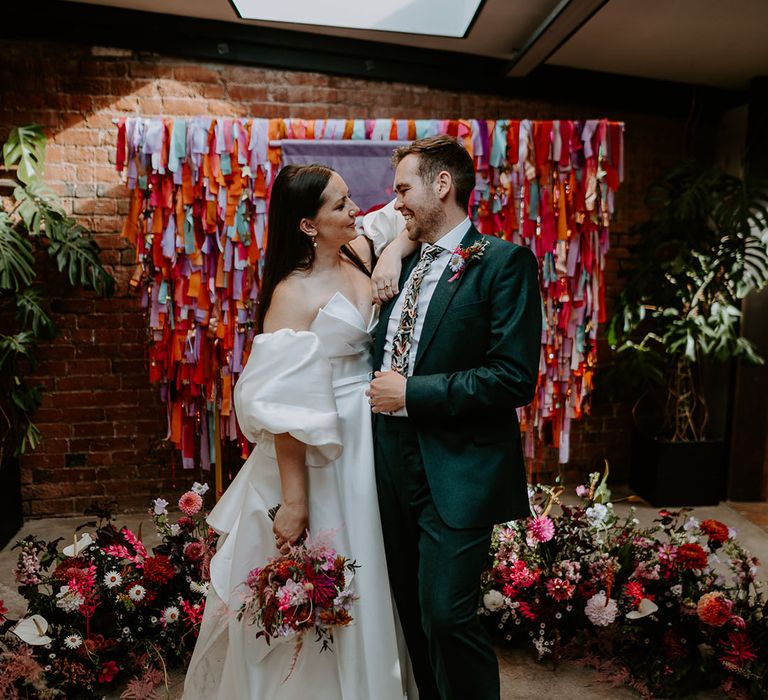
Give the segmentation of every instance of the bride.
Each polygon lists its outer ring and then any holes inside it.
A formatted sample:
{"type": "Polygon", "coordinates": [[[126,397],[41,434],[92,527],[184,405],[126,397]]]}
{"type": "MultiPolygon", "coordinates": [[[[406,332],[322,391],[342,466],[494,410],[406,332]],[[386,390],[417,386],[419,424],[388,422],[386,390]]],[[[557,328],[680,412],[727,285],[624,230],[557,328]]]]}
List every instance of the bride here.
{"type": "MultiPolygon", "coordinates": [[[[185,680],[185,700],[293,700],[304,697],[320,700],[398,700],[417,697],[407,677],[407,651],[398,630],[389,589],[375,484],[370,415],[365,391],[369,384],[371,332],[376,320],[368,275],[373,256],[366,237],[356,237],[355,220],[359,213],[341,176],[323,165],[283,167],[275,180],[270,201],[268,243],[257,318],[258,329],[248,362],[234,389],[236,414],[243,433],[257,446],[207,520],[221,535],[218,550],[211,563],[211,583],[199,636],[185,680]],[[309,636],[289,678],[295,640],[267,645],[253,626],[237,619],[249,570],[264,563],[298,541],[308,527],[311,532],[332,531],[335,550],[360,564],[350,586],[359,597],[352,609],[353,625],[335,630],[332,652],[321,652],[309,636]],[[281,503],[272,523],[267,511],[281,503]]],[[[399,259],[412,250],[406,236],[398,236],[385,252],[389,271],[399,269],[399,259]]],[[[381,247],[385,230],[368,231],[381,247]]],[[[394,211],[381,214],[378,221],[394,221],[394,211]]],[[[377,293],[381,301],[396,291],[388,288],[377,293]]],[[[403,227],[382,226],[394,232],[403,227]]]]}

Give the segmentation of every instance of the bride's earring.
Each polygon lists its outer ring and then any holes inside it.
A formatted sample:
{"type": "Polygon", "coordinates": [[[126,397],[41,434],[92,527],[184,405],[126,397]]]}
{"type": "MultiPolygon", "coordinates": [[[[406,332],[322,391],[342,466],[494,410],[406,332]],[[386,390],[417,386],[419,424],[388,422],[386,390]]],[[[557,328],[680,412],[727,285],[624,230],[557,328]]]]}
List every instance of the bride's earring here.
{"type": "Polygon", "coordinates": [[[312,239],[312,244],[314,248],[317,248],[317,241],[315,236],[313,236],[312,239]]]}

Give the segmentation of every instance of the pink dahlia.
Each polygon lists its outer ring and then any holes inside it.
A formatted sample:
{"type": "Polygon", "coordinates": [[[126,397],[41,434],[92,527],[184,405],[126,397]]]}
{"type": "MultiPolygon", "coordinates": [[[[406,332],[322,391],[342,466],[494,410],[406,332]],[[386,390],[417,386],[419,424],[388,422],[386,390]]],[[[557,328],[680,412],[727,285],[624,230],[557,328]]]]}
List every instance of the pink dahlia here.
{"type": "Polygon", "coordinates": [[[198,541],[194,541],[187,544],[184,549],[184,556],[189,560],[195,562],[201,560],[204,554],[204,547],[202,543],[198,541]]]}
{"type": "Polygon", "coordinates": [[[539,517],[529,519],[526,528],[528,535],[533,541],[541,543],[551,540],[554,536],[555,529],[554,524],[550,518],[546,516],[537,516],[539,517]]]}
{"type": "Polygon", "coordinates": [[[180,510],[189,516],[192,516],[199,512],[202,506],[202,497],[198,494],[192,491],[188,491],[181,496],[178,503],[180,510]]]}

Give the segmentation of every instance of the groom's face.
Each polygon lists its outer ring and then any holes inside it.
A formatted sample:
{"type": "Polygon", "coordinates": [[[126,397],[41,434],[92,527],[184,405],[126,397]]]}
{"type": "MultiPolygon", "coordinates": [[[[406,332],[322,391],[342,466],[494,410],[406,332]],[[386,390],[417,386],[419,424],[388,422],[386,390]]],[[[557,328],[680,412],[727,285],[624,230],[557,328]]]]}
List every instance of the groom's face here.
{"type": "Polygon", "coordinates": [[[444,217],[444,213],[438,193],[437,182],[425,183],[418,172],[420,155],[410,154],[401,160],[396,169],[394,185],[396,196],[395,209],[401,212],[405,220],[408,237],[413,241],[434,242],[436,234],[439,230],[444,217]]]}

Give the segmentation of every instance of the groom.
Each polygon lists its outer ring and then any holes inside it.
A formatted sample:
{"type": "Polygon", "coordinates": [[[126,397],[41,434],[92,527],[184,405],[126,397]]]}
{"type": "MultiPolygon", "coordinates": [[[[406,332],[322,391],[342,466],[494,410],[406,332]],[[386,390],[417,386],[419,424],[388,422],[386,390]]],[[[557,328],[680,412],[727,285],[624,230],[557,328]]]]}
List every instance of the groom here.
{"type": "Polygon", "coordinates": [[[516,408],[531,402],[535,390],[541,338],[541,314],[537,262],[529,249],[479,234],[466,215],[475,179],[473,161],[464,148],[450,136],[424,138],[394,151],[396,207],[404,216],[409,239],[421,242],[420,250],[403,262],[399,295],[383,306],[373,351],[374,375],[369,392],[374,419],[374,440],[377,484],[390,580],[412,661],[421,700],[499,700],[498,661],[477,616],[481,572],[486,566],[493,524],[529,515],[526,478],[516,408]]]}

